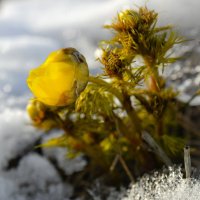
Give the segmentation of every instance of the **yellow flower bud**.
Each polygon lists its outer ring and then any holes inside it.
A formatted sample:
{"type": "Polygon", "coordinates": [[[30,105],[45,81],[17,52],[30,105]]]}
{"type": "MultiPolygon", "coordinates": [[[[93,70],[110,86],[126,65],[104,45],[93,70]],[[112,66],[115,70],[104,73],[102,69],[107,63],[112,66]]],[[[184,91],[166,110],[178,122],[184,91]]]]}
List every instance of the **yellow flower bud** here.
{"type": "Polygon", "coordinates": [[[45,113],[46,109],[44,105],[45,104],[43,104],[35,99],[31,99],[28,104],[26,110],[27,108],[27,111],[31,119],[31,121],[32,119],[34,123],[38,124],[42,122],[45,116],[45,113]]]}
{"type": "Polygon", "coordinates": [[[88,66],[85,59],[76,49],[72,48],[65,48],[51,53],[47,58],[45,62],[40,66],[30,71],[29,78],[28,76],[27,82],[30,89],[39,101],[40,101],[47,105],[54,106],[65,106],[75,102],[78,96],[85,88],[87,84],[88,80],[89,73],[88,66]]]}

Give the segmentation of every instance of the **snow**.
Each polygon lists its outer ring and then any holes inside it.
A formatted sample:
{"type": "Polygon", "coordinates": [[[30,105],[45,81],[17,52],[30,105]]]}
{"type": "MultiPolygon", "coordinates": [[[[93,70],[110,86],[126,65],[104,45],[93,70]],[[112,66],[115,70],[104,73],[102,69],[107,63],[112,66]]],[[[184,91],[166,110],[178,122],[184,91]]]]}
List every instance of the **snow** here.
{"type": "Polygon", "coordinates": [[[47,158],[54,159],[58,162],[58,166],[63,169],[66,175],[72,175],[74,173],[81,171],[86,165],[87,164],[85,160],[80,156],[75,158],[71,160],[72,159],[67,159],[67,150],[62,148],[46,148],[45,150],[44,148],[44,153],[47,158]]]}
{"type": "Polygon", "coordinates": [[[28,122],[28,118],[25,113],[21,110],[16,108],[11,110],[12,109],[6,108],[8,109],[4,109],[4,111],[0,113],[0,120],[1,124],[0,129],[0,152],[2,152],[0,158],[0,171],[8,166],[10,160],[11,160],[24,151],[27,150],[27,146],[33,146],[34,142],[39,138],[40,134],[39,132],[35,132],[33,128],[30,124],[26,123],[28,122]]]}
{"type": "Polygon", "coordinates": [[[127,193],[126,197],[125,197],[120,200],[176,200],[200,200],[199,192],[200,190],[200,184],[199,180],[191,179],[185,179],[183,178],[183,174],[180,167],[171,167],[168,169],[164,169],[163,172],[155,172],[151,175],[146,175],[141,178],[138,182],[132,185],[130,189],[127,193]]]}
{"type": "Polygon", "coordinates": [[[4,172],[0,179],[0,199],[4,200],[8,199],[9,200],[54,200],[67,200],[71,196],[73,189],[69,184],[64,184],[55,170],[49,162],[49,161],[38,155],[33,153],[30,153],[21,160],[18,167],[8,172],[4,172]]]}

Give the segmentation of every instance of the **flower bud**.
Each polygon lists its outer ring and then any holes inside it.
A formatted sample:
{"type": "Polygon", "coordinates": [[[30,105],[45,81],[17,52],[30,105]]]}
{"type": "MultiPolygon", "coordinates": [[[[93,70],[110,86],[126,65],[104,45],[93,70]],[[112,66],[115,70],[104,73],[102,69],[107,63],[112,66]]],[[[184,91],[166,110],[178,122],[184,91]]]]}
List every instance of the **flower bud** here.
{"type": "Polygon", "coordinates": [[[46,109],[44,105],[45,104],[43,104],[35,99],[31,99],[28,104],[26,110],[27,108],[27,111],[32,121],[36,124],[38,124],[42,122],[45,116],[45,113],[46,109]]]}
{"type": "Polygon", "coordinates": [[[65,106],[75,102],[80,93],[84,90],[87,84],[88,80],[89,73],[88,66],[85,59],[78,51],[73,48],[65,48],[51,53],[47,58],[45,62],[40,66],[30,71],[29,78],[28,76],[27,82],[30,89],[38,100],[42,102],[47,105],[54,106],[65,106]]]}

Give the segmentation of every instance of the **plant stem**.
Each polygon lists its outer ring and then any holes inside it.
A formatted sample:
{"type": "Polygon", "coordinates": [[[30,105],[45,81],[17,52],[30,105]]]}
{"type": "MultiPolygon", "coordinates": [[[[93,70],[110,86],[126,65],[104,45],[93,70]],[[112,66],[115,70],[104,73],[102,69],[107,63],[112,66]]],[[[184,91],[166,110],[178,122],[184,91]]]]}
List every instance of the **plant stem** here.
{"type": "Polygon", "coordinates": [[[147,85],[149,90],[155,92],[159,92],[160,90],[159,85],[158,87],[158,83],[156,79],[154,74],[153,74],[149,75],[149,76],[147,80],[147,85]]]}
{"type": "Polygon", "coordinates": [[[132,183],[136,182],[135,181],[134,178],[131,173],[126,163],[122,157],[123,156],[119,155],[119,160],[123,167],[127,175],[132,183]]]}
{"type": "Polygon", "coordinates": [[[189,179],[191,176],[191,164],[190,151],[190,147],[188,146],[187,145],[184,149],[184,159],[185,169],[186,175],[186,179],[189,179]]]}
{"type": "MultiPolygon", "coordinates": [[[[150,74],[149,75],[148,79],[147,86],[149,90],[150,91],[154,92],[159,93],[161,89],[160,87],[159,78],[159,74],[158,70],[154,65],[152,61],[151,63],[151,58],[149,57],[144,57],[144,61],[150,74]]],[[[155,125],[157,137],[162,136],[163,132],[163,116],[159,116],[161,117],[159,118],[156,117],[156,123],[155,125]]]]}
{"type": "Polygon", "coordinates": [[[153,152],[168,166],[172,165],[172,163],[168,156],[167,156],[163,150],[156,142],[149,133],[145,132],[143,132],[142,135],[142,137],[147,144],[151,147],[153,152]]]}
{"type": "Polygon", "coordinates": [[[150,91],[159,92],[160,90],[158,78],[159,76],[157,68],[154,67],[154,64],[152,64],[151,59],[150,57],[143,57],[145,64],[149,73],[149,75],[147,81],[147,86],[150,91]]]}
{"type": "Polygon", "coordinates": [[[117,163],[118,163],[119,159],[119,154],[117,154],[114,159],[110,167],[110,171],[112,172],[115,168],[117,163]]]}

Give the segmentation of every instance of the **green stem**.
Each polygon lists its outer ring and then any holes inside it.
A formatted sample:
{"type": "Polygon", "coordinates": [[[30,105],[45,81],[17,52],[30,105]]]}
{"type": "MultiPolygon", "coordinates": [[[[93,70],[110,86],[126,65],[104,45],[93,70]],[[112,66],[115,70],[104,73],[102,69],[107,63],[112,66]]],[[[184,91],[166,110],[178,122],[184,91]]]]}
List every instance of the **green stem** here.
{"type": "MultiPolygon", "coordinates": [[[[147,57],[144,57],[144,61],[146,65],[147,69],[148,69],[150,74],[149,74],[147,86],[149,90],[150,91],[158,93],[160,92],[161,88],[160,89],[159,74],[158,69],[154,66],[154,62],[151,62],[151,58],[147,57]]],[[[163,116],[159,116],[161,117],[159,118],[156,117],[156,125],[155,123],[156,133],[159,138],[163,133],[163,116]]]]}
{"type": "Polygon", "coordinates": [[[149,57],[143,57],[146,67],[148,70],[149,75],[147,81],[147,86],[150,91],[158,92],[160,91],[160,87],[159,80],[158,81],[159,74],[157,68],[155,67],[154,66],[153,62],[151,62],[151,58],[149,57]]]}

